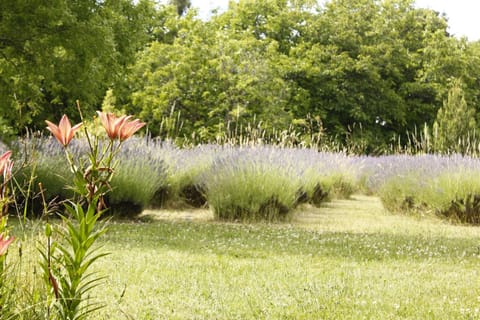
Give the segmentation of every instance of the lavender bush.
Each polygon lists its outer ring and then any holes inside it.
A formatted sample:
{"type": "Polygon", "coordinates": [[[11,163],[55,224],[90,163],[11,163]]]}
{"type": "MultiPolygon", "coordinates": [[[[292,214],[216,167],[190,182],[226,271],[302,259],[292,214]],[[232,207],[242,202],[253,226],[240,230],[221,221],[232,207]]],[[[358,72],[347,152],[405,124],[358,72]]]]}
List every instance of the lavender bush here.
{"type": "Polygon", "coordinates": [[[385,207],[392,211],[398,211],[405,212],[422,210],[424,212],[431,212],[457,221],[476,224],[480,223],[480,160],[457,155],[447,156],[421,155],[419,156],[392,156],[380,158],[372,158],[368,161],[369,173],[368,186],[380,196],[385,207]]]}
{"type": "Polygon", "coordinates": [[[206,202],[205,192],[201,185],[200,176],[212,165],[213,161],[217,155],[223,148],[217,145],[202,145],[186,148],[179,148],[168,142],[157,143],[154,147],[156,154],[160,155],[166,164],[167,175],[166,182],[167,188],[158,190],[160,191],[157,195],[157,204],[164,206],[184,207],[184,205],[196,207],[201,207],[205,206],[206,202]]]}
{"type": "MultiPolygon", "coordinates": [[[[118,156],[119,164],[115,169],[116,173],[110,182],[111,191],[106,198],[112,213],[116,215],[131,216],[141,213],[144,208],[150,204],[156,192],[166,184],[166,166],[163,160],[147,144],[144,139],[134,138],[125,142],[118,156]]],[[[29,201],[28,205],[31,209],[30,214],[40,214],[42,206],[41,199],[38,195],[38,183],[42,183],[47,201],[55,199],[61,200],[70,198],[74,193],[66,187],[68,181],[73,180],[73,173],[69,170],[60,145],[52,138],[45,138],[42,137],[19,141],[18,144],[24,152],[24,157],[32,160],[23,170],[19,184],[27,185],[31,177],[34,177],[30,194],[24,196],[23,202],[29,201]]],[[[88,147],[86,139],[75,139],[69,145],[72,155],[80,161],[87,161],[84,156],[88,147]]]]}
{"type": "Polygon", "coordinates": [[[117,216],[134,216],[142,212],[145,207],[149,206],[153,198],[157,191],[166,186],[166,166],[162,158],[158,157],[148,145],[144,139],[133,138],[126,142],[118,156],[119,164],[111,181],[112,190],[108,195],[107,199],[111,212],[117,216]]]}
{"type": "Polygon", "coordinates": [[[288,220],[291,216],[291,211],[296,201],[296,194],[300,186],[300,182],[294,168],[285,158],[281,157],[277,149],[256,147],[252,148],[237,148],[225,149],[214,161],[210,169],[202,176],[203,186],[206,192],[208,202],[217,218],[227,220],[253,221],[260,220],[274,221],[279,220],[288,220]]]}
{"type": "MultiPolygon", "coordinates": [[[[73,196],[73,192],[66,188],[67,182],[73,178],[73,174],[68,168],[68,164],[66,160],[61,146],[52,138],[38,137],[34,136],[16,141],[13,148],[17,150],[18,156],[24,164],[20,169],[16,176],[16,180],[22,192],[17,193],[17,202],[24,211],[24,214],[32,216],[40,216],[43,211],[43,205],[40,193],[39,183],[41,183],[45,199],[49,202],[54,199],[60,201],[67,199],[73,196]]],[[[72,150],[79,147],[78,141],[72,141],[72,150]]]]}
{"type": "Polygon", "coordinates": [[[319,205],[325,201],[334,198],[347,198],[358,189],[360,175],[359,174],[362,166],[362,162],[358,157],[348,156],[343,153],[320,152],[310,149],[284,149],[292,165],[296,168],[296,172],[301,182],[301,190],[300,194],[304,201],[315,205],[319,205]]]}
{"type": "Polygon", "coordinates": [[[211,168],[201,176],[202,185],[206,192],[208,203],[218,218],[230,220],[288,220],[291,216],[292,209],[300,202],[309,202],[318,205],[334,196],[348,197],[354,191],[356,175],[354,168],[359,162],[342,154],[322,153],[306,149],[280,148],[269,146],[258,146],[254,147],[226,147],[220,151],[211,168]]]}

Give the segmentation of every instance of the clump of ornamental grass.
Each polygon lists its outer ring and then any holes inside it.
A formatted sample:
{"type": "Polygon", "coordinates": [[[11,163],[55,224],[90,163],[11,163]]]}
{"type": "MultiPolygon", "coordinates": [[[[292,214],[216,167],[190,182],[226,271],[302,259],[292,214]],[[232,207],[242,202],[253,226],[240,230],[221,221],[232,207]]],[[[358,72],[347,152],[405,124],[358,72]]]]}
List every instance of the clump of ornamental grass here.
{"type": "Polygon", "coordinates": [[[384,158],[381,162],[377,162],[377,172],[372,175],[372,181],[378,182],[377,192],[386,208],[395,212],[430,212],[457,222],[473,224],[480,224],[480,160],[456,155],[452,156],[443,156],[425,155],[423,156],[393,156],[384,158]]]}
{"type": "Polygon", "coordinates": [[[118,155],[119,162],[115,170],[115,174],[110,183],[112,189],[107,198],[108,203],[110,207],[110,213],[116,216],[131,217],[141,213],[146,207],[150,205],[157,191],[166,186],[166,166],[163,160],[155,156],[151,148],[140,139],[132,139],[123,145],[121,152],[118,155]]]}
{"type": "Polygon", "coordinates": [[[241,149],[234,148],[224,151],[223,155],[215,160],[212,166],[202,177],[202,185],[206,193],[208,203],[217,219],[233,221],[286,221],[292,217],[292,211],[296,203],[300,182],[293,168],[282,164],[282,159],[275,157],[276,153],[274,148],[255,148],[241,149]]]}
{"type": "Polygon", "coordinates": [[[157,192],[154,201],[153,206],[160,207],[182,207],[186,206],[195,207],[201,207],[205,206],[207,201],[205,195],[200,179],[201,175],[210,167],[216,155],[223,148],[213,145],[202,145],[191,147],[179,148],[168,142],[157,143],[153,146],[155,154],[164,162],[167,174],[165,182],[157,192]]]}

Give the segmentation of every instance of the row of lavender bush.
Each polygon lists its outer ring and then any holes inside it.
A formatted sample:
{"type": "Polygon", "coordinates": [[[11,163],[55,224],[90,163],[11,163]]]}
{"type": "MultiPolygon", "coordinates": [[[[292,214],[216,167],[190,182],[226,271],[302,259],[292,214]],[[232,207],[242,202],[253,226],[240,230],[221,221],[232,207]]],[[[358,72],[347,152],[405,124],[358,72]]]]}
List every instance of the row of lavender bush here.
{"type": "Polygon", "coordinates": [[[480,224],[480,159],[456,155],[418,155],[416,156],[391,156],[372,158],[365,162],[364,173],[367,177],[367,186],[371,192],[379,195],[386,208],[394,212],[413,212],[430,213],[442,216],[454,221],[465,223],[480,224]]]}
{"type": "MultiPolygon", "coordinates": [[[[355,166],[355,159],[339,153],[321,153],[308,149],[281,148],[269,146],[246,146],[240,147],[212,145],[202,145],[190,148],[179,148],[168,142],[145,138],[132,139],[126,142],[118,156],[120,160],[111,184],[112,190],[107,200],[113,214],[131,216],[138,214],[146,207],[191,206],[210,206],[219,219],[240,220],[284,220],[289,218],[293,208],[304,201],[317,205],[333,197],[347,197],[354,192],[357,186],[357,175],[359,171],[355,166]]],[[[17,174],[19,185],[24,186],[22,190],[30,190],[29,194],[20,194],[19,201],[29,206],[31,215],[41,213],[42,204],[40,200],[38,183],[42,182],[45,198],[49,200],[60,200],[69,198],[71,191],[65,188],[66,182],[71,180],[71,174],[66,168],[62,147],[49,138],[29,138],[18,143],[18,151],[24,155],[26,165],[22,167],[21,174],[17,174]]],[[[72,152],[79,157],[85,153],[86,142],[77,138],[69,147],[72,152]]]]}
{"type": "MultiPolygon", "coordinates": [[[[410,156],[403,155],[375,157],[348,156],[343,153],[318,152],[311,149],[285,148],[270,146],[251,146],[201,145],[189,148],[180,148],[168,142],[145,138],[136,138],[126,142],[119,157],[120,161],[111,184],[113,190],[107,199],[113,213],[117,215],[134,216],[147,207],[209,206],[217,218],[231,220],[288,220],[295,206],[306,202],[317,206],[332,198],[349,197],[355,190],[379,195],[388,210],[407,212],[416,211],[429,212],[467,223],[480,223],[480,161],[471,157],[426,155],[410,156]]],[[[42,182],[47,200],[68,198],[72,193],[63,186],[71,179],[71,173],[65,170],[63,151],[51,138],[26,139],[19,143],[19,150],[23,150],[27,164],[23,170],[23,180],[18,183],[25,186],[30,183],[31,194],[22,198],[34,212],[38,212],[42,205],[39,201],[37,183],[42,182]],[[33,184],[31,177],[36,177],[33,184]]],[[[78,138],[70,147],[78,155],[84,154],[85,142],[78,138]]]]}
{"type": "Polygon", "coordinates": [[[214,160],[209,168],[200,177],[200,185],[205,191],[208,202],[217,217],[230,220],[288,220],[291,216],[292,209],[302,202],[307,202],[318,205],[334,196],[348,197],[352,194],[356,186],[355,175],[356,171],[352,166],[353,159],[341,154],[321,153],[307,149],[278,148],[266,146],[245,148],[229,148],[222,150],[214,160]]]}

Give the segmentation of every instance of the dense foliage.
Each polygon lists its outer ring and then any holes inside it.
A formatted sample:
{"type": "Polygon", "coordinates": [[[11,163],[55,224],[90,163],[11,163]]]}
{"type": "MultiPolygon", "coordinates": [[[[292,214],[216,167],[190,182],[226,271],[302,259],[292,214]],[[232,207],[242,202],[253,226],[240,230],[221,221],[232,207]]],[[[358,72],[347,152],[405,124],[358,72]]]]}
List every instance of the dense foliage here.
{"type": "MultiPolygon", "coordinates": [[[[312,149],[279,147],[268,145],[247,146],[201,145],[189,148],[180,148],[167,142],[145,138],[136,138],[128,141],[117,157],[121,160],[115,171],[115,178],[110,181],[111,191],[106,199],[110,207],[110,213],[117,216],[134,217],[147,208],[174,208],[209,207],[218,219],[240,221],[264,220],[273,221],[290,220],[296,208],[306,203],[311,206],[321,206],[332,199],[347,198],[356,192],[378,195],[387,209],[394,212],[434,214],[465,223],[480,224],[480,159],[458,155],[444,156],[438,155],[354,156],[343,153],[321,152],[312,149]]],[[[37,194],[37,183],[42,182],[46,200],[62,200],[71,196],[72,191],[65,186],[73,174],[67,170],[61,170],[61,148],[50,140],[41,139],[24,142],[21,150],[33,150],[24,156],[32,160],[17,176],[17,184],[28,186],[29,193],[17,193],[17,203],[26,205],[28,210],[34,214],[41,212],[41,199],[37,194]]],[[[86,141],[78,139],[68,147],[79,159],[87,146],[86,141]]]]}
{"type": "Polygon", "coordinates": [[[100,105],[107,89],[123,81],[126,67],[134,62],[136,52],[144,47],[151,37],[153,21],[158,19],[152,2],[123,0],[117,1],[78,1],[62,0],[46,1],[7,0],[0,2],[0,107],[2,114],[0,119],[3,133],[20,133],[27,126],[34,128],[43,128],[45,119],[59,118],[63,113],[76,114],[75,100],[80,99],[85,109],[91,112],[100,105]]]}
{"type": "MultiPolygon", "coordinates": [[[[307,202],[317,206],[332,198],[339,197],[348,197],[356,188],[358,180],[358,167],[352,163],[353,159],[342,154],[320,153],[314,150],[285,148],[266,146],[239,147],[210,145],[201,145],[190,149],[180,148],[168,143],[150,139],[130,139],[118,155],[120,162],[110,183],[111,191],[105,198],[113,215],[134,217],[148,207],[202,207],[207,205],[218,214],[218,218],[232,220],[285,220],[290,218],[294,208],[299,204],[307,202]]],[[[19,149],[25,159],[30,159],[28,165],[22,168],[17,180],[18,185],[25,186],[25,192],[18,195],[17,202],[32,215],[40,215],[42,203],[37,184],[41,183],[47,201],[60,201],[71,197],[73,191],[65,186],[74,176],[68,169],[60,170],[68,164],[62,158],[62,148],[51,139],[39,138],[21,141],[19,149]]],[[[85,160],[82,155],[88,145],[86,139],[77,139],[69,145],[72,155],[81,160],[85,160]]]]}
{"type": "Polygon", "coordinates": [[[231,2],[227,11],[215,14],[207,21],[200,19],[189,1],[168,1],[170,5],[156,4],[153,0],[91,1],[56,0],[52,2],[7,0],[0,3],[0,128],[3,133],[17,134],[29,128],[43,128],[43,119],[55,118],[74,109],[74,100],[80,99],[87,113],[100,108],[105,97],[104,107],[121,109],[136,114],[149,123],[149,131],[156,135],[172,130],[201,142],[211,141],[224,132],[260,123],[267,130],[292,128],[301,134],[300,140],[309,138],[312,132],[324,132],[340,142],[353,141],[363,146],[361,152],[374,152],[389,144],[394,136],[404,138],[407,132],[424,125],[433,126],[439,110],[448,98],[448,91],[460,82],[464,101],[475,118],[479,106],[480,44],[448,35],[448,18],[433,10],[416,8],[412,0],[332,0],[321,6],[313,0],[294,1],[272,0],[231,2]]]}

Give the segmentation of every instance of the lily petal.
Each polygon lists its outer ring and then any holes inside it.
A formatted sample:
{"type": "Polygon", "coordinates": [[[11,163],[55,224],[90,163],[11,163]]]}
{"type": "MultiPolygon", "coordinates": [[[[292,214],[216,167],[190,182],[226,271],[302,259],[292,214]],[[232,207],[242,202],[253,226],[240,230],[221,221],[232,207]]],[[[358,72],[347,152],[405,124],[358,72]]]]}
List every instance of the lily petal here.
{"type": "Polygon", "coordinates": [[[58,126],[48,120],[44,121],[47,123],[47,130],[49,130],[61,145],[65,147],[70,143],[74,136],[77,130],[79,130],[82,125],[82,123],[77,124],[72,128],[71,124],[67,116],[63,115],[60,121],[58,126]]]}
{"type": "Polygon", "coordinates": [[[9,178],[11,175],[12,168],[13,166],[13,162],[10,158],[12,151],[7,151],[1,156],[0,157],[0,175],[2,175],[3,174],[6,179],[10,179],[9,178]]]}
{"type": "Polygon", "coordinates": [[[109,138],[113,140],[116,139],[120,139],[120,141],[126,140],[142,127],[146,124],[137,119],[130,121],[132,117],[131,115],[125,115],[118,117],[111,113],[97,111],[103,126],[104,127],[109,138]]]}
{"type": "Polygon", "coordinates": [[[4,239],[4,236],[2,235],[0,235],[0,256],[3,256],[7,251],[9,245],[13,242],[15,238],[13,237],[9,237],[8,239],[4,239]]]}

